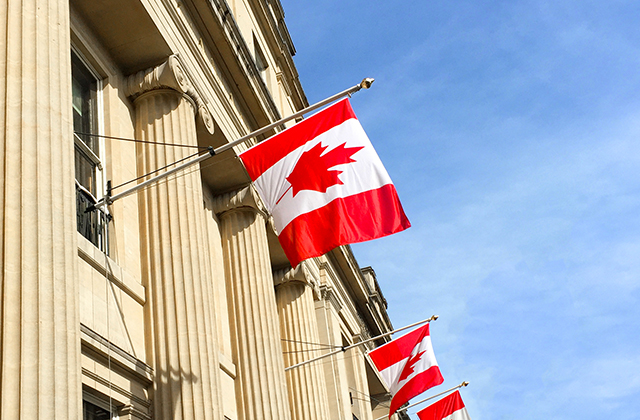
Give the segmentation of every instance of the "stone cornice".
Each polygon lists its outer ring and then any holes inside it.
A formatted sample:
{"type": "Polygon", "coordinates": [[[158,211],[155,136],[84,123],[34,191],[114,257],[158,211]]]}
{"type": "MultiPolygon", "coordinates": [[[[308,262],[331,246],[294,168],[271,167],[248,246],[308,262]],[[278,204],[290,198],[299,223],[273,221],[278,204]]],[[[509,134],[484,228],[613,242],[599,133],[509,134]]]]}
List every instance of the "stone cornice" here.
{"type": "Polygon", "coordinates": [[[189,81],[177,55],[171,55],[165,62],[158,66],[141,71],[127,77],[124,82],[124,91],[126,95],[134,99],[147,92],[159,89],[171,89],[185,95],[192,100],[199,116],[209,133],[214,133],[214,122],[211,114],[201,96],[189,81]]]}

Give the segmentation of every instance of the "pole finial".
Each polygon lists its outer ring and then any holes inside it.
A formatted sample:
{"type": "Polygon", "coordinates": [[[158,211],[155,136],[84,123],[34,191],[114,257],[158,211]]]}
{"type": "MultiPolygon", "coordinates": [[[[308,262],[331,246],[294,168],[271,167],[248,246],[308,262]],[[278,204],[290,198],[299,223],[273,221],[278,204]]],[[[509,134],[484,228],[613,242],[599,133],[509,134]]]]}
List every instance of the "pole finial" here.
{"type": "Polygon", "coordinates": [[[465,387],[469,385],[469,382],[465,381],[460,385],[465,387]]]}
{"type": "Polygon", "coordinates": [[[360,88],[369,89],[374,81],[376,79],[372,78],[365,78],[361,81],[360,86],[360,88]]]}
{"type": "Polygon", "coordinates": [[[433,315],[430,320],[433,321],[438,319],[440,317],[437,315],[433,315]]]}

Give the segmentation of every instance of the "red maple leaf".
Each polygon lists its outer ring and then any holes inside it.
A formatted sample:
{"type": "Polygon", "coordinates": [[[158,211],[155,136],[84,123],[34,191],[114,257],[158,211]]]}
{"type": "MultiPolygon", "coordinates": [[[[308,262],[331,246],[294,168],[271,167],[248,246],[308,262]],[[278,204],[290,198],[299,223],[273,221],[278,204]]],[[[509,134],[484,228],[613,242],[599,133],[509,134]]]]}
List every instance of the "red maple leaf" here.
{"type": "Polygon", "coordinates": [[[356,162],[352,157],[355,153],[364,148],[364,146],[354,147],[345,147],[346,142],[324,154],[328,146],[323,146],[319,143],[309,150],[304,152],[296,164],[293,170],[285,179],[292,185],[294,198],[301,190],[310,190],[322,192],[326,192],[328,188],[334,185],[343,185],[343,182],[339,179],[339,175],[344,171],[330,169],[338,165],[356,162]]]}
{"type": "Polygon", "coordinates": [[[425,350],[414,355],[409,358],[405,366],[402,371],[398,381],[399,382],[409,377],[414,371],[414,367],[416,363],[420,360],[422,356],[426,351],[427,350],[425,350]]]}

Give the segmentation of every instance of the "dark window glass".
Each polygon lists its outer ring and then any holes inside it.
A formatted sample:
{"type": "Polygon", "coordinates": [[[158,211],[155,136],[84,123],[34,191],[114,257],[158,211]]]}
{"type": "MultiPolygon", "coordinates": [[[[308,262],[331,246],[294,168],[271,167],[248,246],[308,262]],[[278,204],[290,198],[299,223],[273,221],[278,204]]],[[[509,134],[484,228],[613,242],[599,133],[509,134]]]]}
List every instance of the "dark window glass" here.
{"type": "MultiPolygon", "coordinates": [[[[98,138],[86,134],[97,134],[97,80],[80,60],[76,54],[72,52],[72,91],[73,127],[75,132],[77,137],[95,156],[99,156],[98,143],[98,138]]],[[[96,184],[95,175],[97,163],[81,145],[76,144],[75,160],[76,172],[76,180],[91,193],[95,195],[96,191],[96,184]]]]}
{"type": "Polygon", "coordinates": [[[84,400],[83,402],[83,420],[109,420],[113,417],[109,411],[84,400]]]}
{"type": "Polygon", "coordinates": [[[72,99],[73,121],[75,153],[76,202],[77,222],[77,229],[81,234],[99,248],[103,250],[102,237],[102,222],[97,211],[92,209],[98,195],[96,178],[99,162],[99,139],[89,134],[98,134],[97,119],[97,80],[78,56],[72,51],[71,57],[72,67],[72,99]]]}

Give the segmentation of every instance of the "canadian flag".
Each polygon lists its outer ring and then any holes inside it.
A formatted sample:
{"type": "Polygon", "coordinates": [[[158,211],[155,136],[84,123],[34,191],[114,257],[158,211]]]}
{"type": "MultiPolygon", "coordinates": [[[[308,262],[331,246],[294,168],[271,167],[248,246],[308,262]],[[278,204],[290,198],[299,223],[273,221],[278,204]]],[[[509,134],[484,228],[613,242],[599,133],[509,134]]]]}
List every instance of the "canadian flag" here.
{"type": "Polygon", "coordinates": [[[395,187],[351,108],[349,101],[345,99],[243,152],[239,155],[266,207],[273,217],[275,228],[284,251],[293,267],[297,266],[301,260],[324,254],[337,246],[364,241],[392,234],[410,227],[397,195],[395,187]]]}
{"type": "Polygon", "coordinates": [[[442,376],[433,351],[429,330],[429,324],[426,325],[387,343],[371,351],[369,355],[388,387],[392,395],[389,413],[389,417],[395,413],[397,409],[414,397],[430,388],[441,384],[444,380],[442,376]]]}
{"type": "Polygon", "coordinates": [[[420,420],[470,420],[468,413],[462,400],[459,391],[455,391],[455,392],[442,399],[420,411],[417,414],[420,420]]]}

